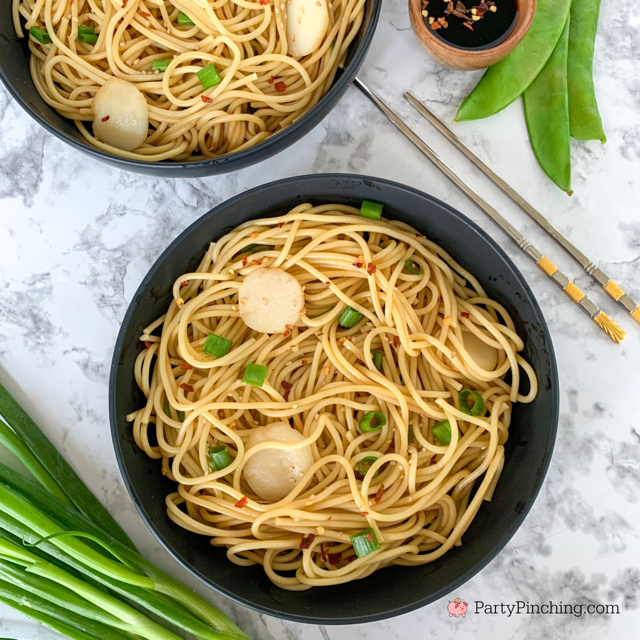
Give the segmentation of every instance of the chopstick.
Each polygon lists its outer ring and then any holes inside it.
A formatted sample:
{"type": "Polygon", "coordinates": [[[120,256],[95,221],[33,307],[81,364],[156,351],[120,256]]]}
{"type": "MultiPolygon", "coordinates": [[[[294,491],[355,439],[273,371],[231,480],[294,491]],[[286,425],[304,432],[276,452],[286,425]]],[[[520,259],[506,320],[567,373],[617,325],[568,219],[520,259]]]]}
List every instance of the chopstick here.
{"type": "Polygon", "coordinates": [[[494,208],[483,199],[474,191],[380,99],[357,77],[353,82],[421,152],[507,234],[516,244],[523,251],[562,289],[564,293],[586,313],[600,329],[604,331],[614,342],[619,343],[623,340],[626,334],[608,315],[601,310],[547,258],[537,249],[494,208]]]}
{"type": "Polygon", "coordinates": [[[501,178],[496,174],[461,141],[443,122],[409,92],[404,96],[416,110],[422,115],[443,135],[477,167],[488,177],[563,248],[582,268],[598,284],[640,324],[640,305],[633,300],[618,284],[607,276],[595,263],[590,260],[578,249],[536,209],[501,178]]]}

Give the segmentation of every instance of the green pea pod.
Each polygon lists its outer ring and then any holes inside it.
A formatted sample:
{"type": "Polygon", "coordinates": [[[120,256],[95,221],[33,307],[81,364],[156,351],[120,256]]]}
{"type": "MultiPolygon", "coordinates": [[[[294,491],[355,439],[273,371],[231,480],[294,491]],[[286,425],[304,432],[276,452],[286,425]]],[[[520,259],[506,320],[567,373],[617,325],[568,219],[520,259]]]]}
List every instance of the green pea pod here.
{"type": "Polygon", "coordinates": [[[532,147],[540,165],[547,175],[564,191],[571,194],[571,166],[567,75],[567,62],[570,22],[568,18],[561,36],[551,56],[541,72],[524,93],[524,109],[527,126],[532,147]]]}
{"type": "Polygon", "coordinates": [[[600,140],[603,144],[606,140],[596,99],[592,73],[594,48],[600,7],[600,0],[573,0],[570,13],[571,21],[569,37],[568,68],[568,82],[569,104],[570,132],[573,138],[583,140],[600,140]]]}
{"type": "Polygon", "coordinates": [[[486,71],[480,81],[460,106],[454,121],[474,120],[488,117],[497,113],[509,105],[525,91],[542,69],[551,55],[564,27],[569,11],[571,0],[537,0],[536,14],[529,30],[521,42],[512,53],[486,71]]]}

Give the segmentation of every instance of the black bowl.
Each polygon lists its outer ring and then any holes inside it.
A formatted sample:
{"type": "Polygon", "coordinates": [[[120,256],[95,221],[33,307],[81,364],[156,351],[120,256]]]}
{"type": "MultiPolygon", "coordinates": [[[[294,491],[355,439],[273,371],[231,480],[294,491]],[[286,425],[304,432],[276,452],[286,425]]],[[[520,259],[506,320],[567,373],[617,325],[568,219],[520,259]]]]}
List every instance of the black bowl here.
{"type": "Polygon", "coordinates": [[[144,162],[116,156],[89,145],[71,120],[64,118],[41,98],[32,81],[29,69],[30,54],[26,37],[21,39],[17,37],[14,29],[11,10],[12,0],[0,0],[0,78],[12,96],[25,111],[48,131],[76,149],[94,158],[124,170],[167,178],[172,177],[195,178],[235,171],[260,162],[287,148],[309,132],[325,118],[347,90],[362,65],[376,28],[383,0],[367,0],[364,17],[360,30],[351,44],[344,70],[339,75],[331,88],[307,114],[285,129],[251,148],[215,159],[190,162],[163,161],[159,162],[144,162]]]}
{"type": "Polygon", "coordinates": [[[279,181],[250,190],[216,207],[184,231],[157,260],[135,294],[119,332],[111,369],[109,405],[112,435],[118,461],[129,493],[146,523],[173,557],[202,581],[236,601],[261,612],[295,621],[322,624],[347,624],[378,620],[411,611],[450,593],[478,572],[502,549],[522,523],[539,490],[549,464],[556,435],[559,400],[557,368],[550,336],[539,306],[525,280],[501,248],[476,225],[454,209],[432,197],[411,188],[384,180],[346,175],[315,175],[279,181]],[[163,313],[171,300],[171,288],[177,276],[194,269],[209,244],[246,220],[282,214],[304,201],[319,204],[333,202],[359,206],[362,198],[384,203],[384,216],[409,223],[445,249],[483,284],[489,295],[506,307],[526,345],[522,355],[532,364],[539,381],[539,394],[533,403],[515,405],[509,439],[506,446],[506,464],[492,501],[484,503],[463,539],[463,544],[434,562],[420,567],[388,567],[357,583],[292,592],[279,589],[270,582],[259,565],[243,569],[227,560],[224,549],[210,546],[208,537],[190,533],[170,521],[165,510],[165,496],[175,490],[175,484],[161,474],[161,465],[136,447],[126,415],[144,405],[144,398],[133,379],[134,361],[140,350],[139,337],[143,328],[163,313]]]}

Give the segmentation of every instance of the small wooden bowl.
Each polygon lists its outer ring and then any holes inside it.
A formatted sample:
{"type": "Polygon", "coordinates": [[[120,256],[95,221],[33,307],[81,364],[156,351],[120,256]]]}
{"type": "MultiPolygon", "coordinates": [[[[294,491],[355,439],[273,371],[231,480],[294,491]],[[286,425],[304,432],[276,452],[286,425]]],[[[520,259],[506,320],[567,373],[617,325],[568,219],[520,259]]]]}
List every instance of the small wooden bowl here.
{"type": "MultiPolygon", "coordinates": [[[[436,36],[425,24],[422,14],[422,0],[409,0],[409,14],[414,32],[418,40],[427,54],[440,64],[448,68],[458,70],[476,70],[485,68],[495,64],[509,54],[521,41],[527,32],[534,18],[536,7],[536,0],[516,0],[518,12],[515,26],[506,38],[493,48],[475,51],[457,48],[445,42],[436,36]]],[[[439,3],[443,0],[431,0],[439,3]]]]}

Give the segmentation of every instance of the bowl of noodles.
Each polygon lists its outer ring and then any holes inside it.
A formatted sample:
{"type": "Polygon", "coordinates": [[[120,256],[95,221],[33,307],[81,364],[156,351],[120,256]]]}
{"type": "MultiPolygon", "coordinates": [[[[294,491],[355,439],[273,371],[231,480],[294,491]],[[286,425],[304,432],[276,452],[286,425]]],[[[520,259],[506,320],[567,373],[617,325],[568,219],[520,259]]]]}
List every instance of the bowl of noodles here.
{"type": "Polygon", "coordinates": [[[265,159],[287,148],[318,124],[338,102],[359,70],[372,40],[382,4],[381,0],[142,0],[3,0],[0,16],[0,77],[13,97],[40,124],[57,137],[90,156],[123,169],[166,177],[197,177],[237,170],[265,159]]]}
{"type": "Polygon", "coordinates": [[[405,613],[453,592],[483,567],[503,548],[525,518],[543,482],[555,442],[559,392],[555,356],[543,315],[529,287],[509,258],[479,227],[447,205],[417,190],[384,180],[345,175],[317,175],[280,181],[245,192],[210,211],[172,242],[137,289],[119,333],[111,369],[110,412],[113,441],[125,483],[142,517],[168,551],[202,581],[238,602],[262,612],[295,621],[322,624],[362,623],[405,613]]]}

